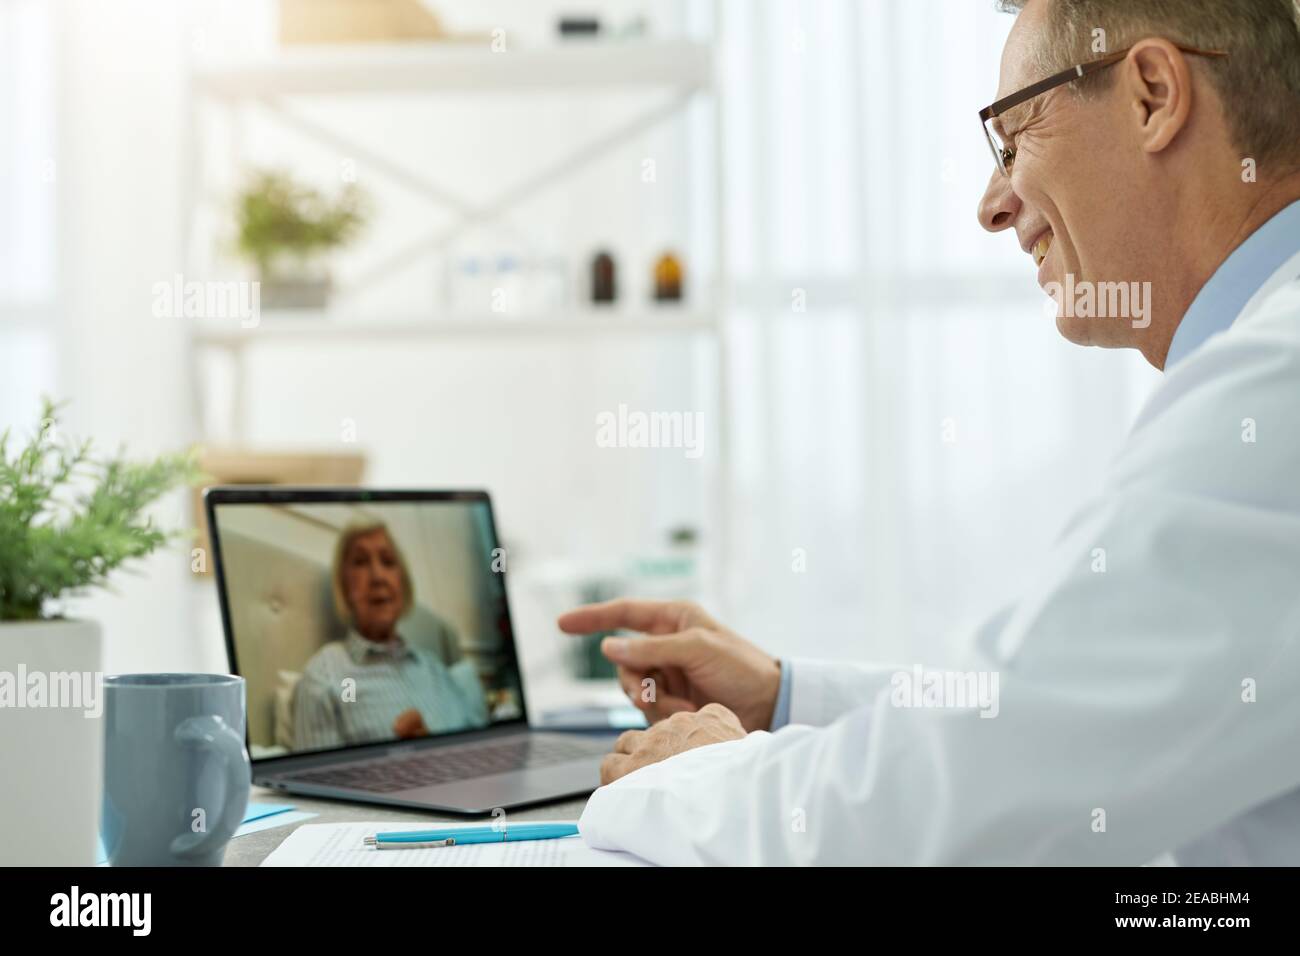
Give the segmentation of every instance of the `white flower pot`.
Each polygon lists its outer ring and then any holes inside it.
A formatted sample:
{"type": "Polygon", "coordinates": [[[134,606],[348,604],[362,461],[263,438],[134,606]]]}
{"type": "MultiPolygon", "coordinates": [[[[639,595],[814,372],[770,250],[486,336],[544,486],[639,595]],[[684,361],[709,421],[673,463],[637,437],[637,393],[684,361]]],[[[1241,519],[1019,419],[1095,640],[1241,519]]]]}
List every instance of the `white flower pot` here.
{"type": "Polygon", "coordinates": [[[103,720],[103,682],[100,629],[93,621],[57,620],[33,622],[0,622],[0,840],[0,865],[92,865],[95,861],[102,786],[103,720]]]}

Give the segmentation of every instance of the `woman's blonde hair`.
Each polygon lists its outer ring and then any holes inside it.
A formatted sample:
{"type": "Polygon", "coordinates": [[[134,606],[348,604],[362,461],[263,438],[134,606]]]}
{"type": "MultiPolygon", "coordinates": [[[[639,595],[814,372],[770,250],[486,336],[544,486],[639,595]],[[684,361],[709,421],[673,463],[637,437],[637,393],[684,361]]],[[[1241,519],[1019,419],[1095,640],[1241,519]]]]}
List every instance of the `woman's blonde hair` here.
{"type": "Polygon", "coordinates": [[[340,533],[334,549],[331,578],[333,602],[337,616],[344,625],[350,626],[353,622],[352,610],[348,604],[343,579],[343,567],[347,552],[356,538],[376,532],[383,532],[391,544],[399,568],[403,590],[403,602],[400,616],[406,616],[413,604],[413,583],[405,556],[385,523],[381,521],[365,521],[348,525],[340,533]]]}

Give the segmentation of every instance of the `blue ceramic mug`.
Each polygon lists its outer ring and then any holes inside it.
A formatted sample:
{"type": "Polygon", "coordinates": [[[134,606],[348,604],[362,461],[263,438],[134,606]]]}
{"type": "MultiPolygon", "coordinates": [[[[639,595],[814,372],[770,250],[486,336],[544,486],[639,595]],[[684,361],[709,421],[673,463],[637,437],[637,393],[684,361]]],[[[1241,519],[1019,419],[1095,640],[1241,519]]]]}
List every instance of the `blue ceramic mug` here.
{"type": "Polygon", "coordinates": [[[193,674],[136,674],[104,678],[105,723],[104,789],[100,831],[109,862],[115,866],[214,866],[222,863],[225,847],[241,823],[246,810],[251,782],[250,765],[245,747],[245,681],[237,676],[193,674]]]}

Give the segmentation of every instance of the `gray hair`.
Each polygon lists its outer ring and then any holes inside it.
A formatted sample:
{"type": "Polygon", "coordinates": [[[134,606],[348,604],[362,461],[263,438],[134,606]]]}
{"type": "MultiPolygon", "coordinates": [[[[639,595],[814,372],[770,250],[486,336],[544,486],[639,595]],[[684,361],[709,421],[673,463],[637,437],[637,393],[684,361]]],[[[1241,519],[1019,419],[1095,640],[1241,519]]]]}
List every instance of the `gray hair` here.
{"type": "MultiPolygon", "coordinates": [[[[1091,44],[1094,29],[1104,28],[1108,50],[1117,51],[1146,37],[1159,36],[1177,44],[1230,53],[1224,58],[1199,58],[1220,101],[1236,148],[1262,165],[1271,160],[1287,166],[1300,160],[1300,7],[1295,0],[1045,0],[1050,3],[1049,30],[1042,66],[1050,73],[1096,57],[1091,44]]],[[[1114,80],[1114,71],[1102,70],[1071,85],[1084,97],[1108,88],[1114,80]]],[[[998,7],[1006,12],[1020,12],[1029,0],[1000,0],[998,7]]]]}
{"type": "Polygon", "coordinates": [[[344,580],[344,565],[353,542],[359,537],[380,531],[388,538],[397,561],[404,593],[400,616],[405,616],[411,609],[414,599],[412,578],[404,555],[386,524],[375,519],[350,524],[342,530],[336,540],[331,569],[331,589],[335,613],[345,626],[353,625],[353,612],[348,602],[344,580]]]}

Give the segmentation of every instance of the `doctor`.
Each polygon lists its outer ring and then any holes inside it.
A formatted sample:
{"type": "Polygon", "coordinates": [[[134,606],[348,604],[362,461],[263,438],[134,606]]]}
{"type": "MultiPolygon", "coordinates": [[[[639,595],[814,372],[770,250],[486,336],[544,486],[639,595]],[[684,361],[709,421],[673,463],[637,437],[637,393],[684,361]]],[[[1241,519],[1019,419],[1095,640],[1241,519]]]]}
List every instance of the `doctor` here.
{"type": "Polygon", "coordinates": [[[1002,58],[999,102],[985,112],[997,167],[978,210],[987,231],[1010,231],[1038,266],[1038,283],[1059,295],[1058,330],[1075,344],[1135,348],[1165,374],[1096,497],[1083,503],[1018,599],[973,630],[952,670],[773,659],[690,604],[621,601],[579,608],[559,620],[572,633],[624,627],[647,636],[607,639],[603,649],[653,726],[621,736],[580,822],[587,841],[667,864],[1140,864],[1170,853],[1182,864],[1300,864],[1300,38],[1294,0],[1022,0],[1002,58]],[[1145,300],[1123,304],[1117,283],[1145,300]],[[1094,53],[1099,26],[1110,44],[1094,53]]]}

